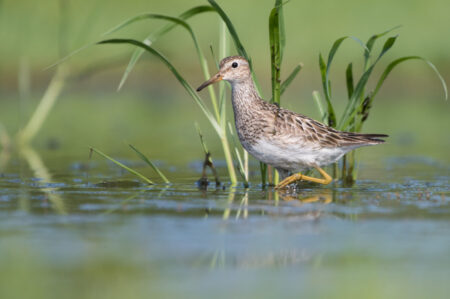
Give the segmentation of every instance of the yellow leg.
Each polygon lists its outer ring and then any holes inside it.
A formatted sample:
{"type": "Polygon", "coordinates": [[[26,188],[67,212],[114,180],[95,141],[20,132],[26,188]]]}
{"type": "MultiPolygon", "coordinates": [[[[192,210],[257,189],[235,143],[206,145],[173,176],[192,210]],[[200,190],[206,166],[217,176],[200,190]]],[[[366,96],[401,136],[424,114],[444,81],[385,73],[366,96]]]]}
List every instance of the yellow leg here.
{"type": "Polygon", "coordinates": [[[332,178],[321,168],[319,167],[315,167],[315,168],[323,177],[323,179],[316,178],[303,175],[304,174],[298,173],[294,174],[286,178],[278,184],[275,188],[276,189],[280,189],[285,187],[290,184],[300,180],[308,181],[322,184],[326,185],[332,182],[332,178]]]}

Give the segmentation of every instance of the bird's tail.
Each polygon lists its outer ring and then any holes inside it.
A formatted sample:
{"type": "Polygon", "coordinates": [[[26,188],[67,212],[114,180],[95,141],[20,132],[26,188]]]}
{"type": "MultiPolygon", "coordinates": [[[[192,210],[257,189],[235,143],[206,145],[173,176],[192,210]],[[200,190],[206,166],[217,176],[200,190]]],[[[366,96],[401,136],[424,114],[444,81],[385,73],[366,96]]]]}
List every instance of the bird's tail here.
{"type": "Polygon", "coordinates": [[[341,135],[342,138],[346,144],[347,145],[373,145],[383,143],[386,141],[382,139],[380,138],[385,138],[389,137],[388,135],[384,134],[366,134],[362,133],[346,132],[342,132],[341,135]]]}

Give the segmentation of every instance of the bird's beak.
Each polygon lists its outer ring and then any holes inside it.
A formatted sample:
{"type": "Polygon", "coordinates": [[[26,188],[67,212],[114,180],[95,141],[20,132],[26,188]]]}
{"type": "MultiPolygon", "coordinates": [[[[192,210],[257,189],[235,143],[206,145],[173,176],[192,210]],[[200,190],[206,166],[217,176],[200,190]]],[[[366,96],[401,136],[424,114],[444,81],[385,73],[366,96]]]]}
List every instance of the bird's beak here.
{"type": "Polygon", "coordinates": [[[223,78],[220,72],[213,76],[208,80],[206,81],[197,88],[197,92],[201,91],[203,89],[209,85],[222,80],[223,78]]]}

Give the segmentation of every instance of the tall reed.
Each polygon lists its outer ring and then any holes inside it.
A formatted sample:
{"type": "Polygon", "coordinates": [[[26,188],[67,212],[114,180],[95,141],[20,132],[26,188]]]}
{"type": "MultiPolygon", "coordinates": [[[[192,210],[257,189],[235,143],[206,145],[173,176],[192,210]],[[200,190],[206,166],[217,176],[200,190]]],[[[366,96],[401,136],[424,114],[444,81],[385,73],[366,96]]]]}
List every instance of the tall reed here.
{"type": "MultiPolygon", "coordinates": [[[[313,93],[314,100],[318,105],[319,110],[322,115],[322,119],[327,121],[328,125],[341,130],[353,132],[361,132],[363,125],[369,117],[373,101],[388,76],[396,66],[403,62],[411,60],[422,60],[436,73],[443,86],[445,100],[448,96],[446,83],[436,67],[429,61],[419,56],[406,56],[395,59],[387,65],[378,80],[374,88],[370,89],[368,83],[374,69],[381,59],[394,45],[399,35],[388,37],[385,41],[381,50],[378,55],[374,55],[374,46],[377,40],[398,28],[396,27],[381,33],[372,35],[365,44],[358,39],[350,36],[341,37],[334,42],[328,54],[328,59],[326,64],[323,57],[319,54],[319,66],[322,79],[323,92],[327,108],[325,111],[322,107],[321,100],[318,93],[313,93]],[[345,71],[346,85],[348,97],[347,104],[341,117],[338,120],[334,109],[331,84],[329,73],[334,56],[338,50],[343,41],[349,38],[353,39],[360,43],[363,49],[363,59],[362,74],[355,84],[354,80],[353,63],[349,63],[345,71]]],[[[345,156],[342,164],[340,177],[344,184],[352,184],[356,178],[357,163],[355,150],[345,156]]]]}
{"type": "MultiPolygon", "coordinates": [[[[405,56],[392,61],[385,69],[373,90],[367,93],[367,84],[374,68],[380,60],[392,47],[398,36],[389,37],[385,42],[380,52],[372,62],[374,45],[376,41],[397,28],[374,35],[365,43],[355,37],[345,36],[338,39],[334,42],[328,54],[328,58],[326,62],[320,53],[319,62],[325,105],[323,105],[319,93],[314,92],[313,97],[322,115],[322,120],[327,122],[329,126],[342,130],[357,132],[361,131],[363,124],[368,118],[373,100],[391,71],[400,63],[408,60],[417,59],[425,61],[438,75],[443,85],[446,99],[447,95],[446,84],[434,65],[427,60],[419,56],[405,56]],[[334,100],[329,76],[331,67],[334,57],[342,43],[349,38],[359,43],[364,51],[363,71],[361,77],[354,84],[353,63],[349,64],[346,70],[346,83],[348,94],[348,102],[342,115],[338,120],[334,107],[334,100]]],[[[220,6],[213,0],[208,0],[210,5],[199,6],[191,8],[177,17],[150,13],[138,15],[129,19],[110,30],[107,34],[117,31],[135,22],[148,19],[160,19],[170,23],[154,32],[141,42],[133,39],[112,39],[102,40],[97,44],[130,44],[138,47],[133,53],[118,88],[121,88],[141,56],[146,51],[157,57],[165,64],[203,112],[218,135],[221,142],[226,161],[231,183],[235,184],[237,179],[230,142],[231,131],[227,133],[227,120],[223,85],[219,89],[219,95],[216,94],[212,86],[208,87],[212,110],[208,108],[192,87],[164,55],[152,46],[153,42],[177,26],[182,26],[192,38],[205,79],[210,77],[206,60],[192,28],[186,21],[190,18],[206,12],[216,13],[223,22],[219,35],[222,49],[226,47],[226,27],[238,54],[244,57],[248,60],[258,91],[259,85],[253,71],[251,58],[243,45],[231,20],[220,6]]],[[[302,67],[301,63],[297,65],[284,81],[281,80],[281,68],[286,39],[283,9],[284,3],[280,0],[275,0],[275,4],[269,15],[269,33],[272,94],[270,102],[279,106],[282,94],[298,74],[302,67]]],[[[351,183],[355,177],[355,167],[356,161],[354,152],[349,156],[345,157],[341,174],[343,180],[351,183]]],[[[238,161],[239,171],[245,168],[241,155],[247,155],[239,150],[235,144],[235,157],[238,161]]],[[[261,178],[263,186],[267,183],[267,174],[271,177],[272,171],[267,172],[267,166],[261,163],[261,178]]],[[[241,174],[246,183],[249,177],[241,174]]],[[[220,56],[226,56],[225,51],[221,51],[220,56]]]]}
{"type": "MultiPolygon", "coordinates": [[[[199,6],[188,10],[178,17],[150,13],[137,16],[129,19],[107,32],[109,34],[117,31],[137,21],[148,19],[161,19],[172,23],[150,35],[142,42],[130,39],[112,39],[100,41],[99,44],[124,43],[135,45],[141,49],[134,52],[119,86],[121,87],[144,51],[146,51],[158,57],[164,63],[201,109],[218,135],[222,145],[227,165],[231,183],[236,184],[237,178],[232,158],[226,127],[226,115],[225,102],[219,94],[220,102],[217,101],[217,97],[212,86],[208,87],[211,103],[214,110],[211,111],[187,81],[165,56],[157,50],[151,46],[152,42],[163,35],[167,33],[176,26],[181,26],[188,32],[193,41],[202,70],[206,80],[210,77],[206,59],[197,41],[197,38],[192,28],[185,20],[193,16],[206,12],[216,12],[224,18],[230,32],[235,32],[234,28],[224,12],[214,1],[210,1],[213,6],[199,6]]],[[[233,37],[237,45],[241,44],[236,34],[233,37]]],[[[221,43],[227,43],[226,38],[220,38],[221,43]]],[[[222,29],[221,36],[226,33],[222,29]]]]}

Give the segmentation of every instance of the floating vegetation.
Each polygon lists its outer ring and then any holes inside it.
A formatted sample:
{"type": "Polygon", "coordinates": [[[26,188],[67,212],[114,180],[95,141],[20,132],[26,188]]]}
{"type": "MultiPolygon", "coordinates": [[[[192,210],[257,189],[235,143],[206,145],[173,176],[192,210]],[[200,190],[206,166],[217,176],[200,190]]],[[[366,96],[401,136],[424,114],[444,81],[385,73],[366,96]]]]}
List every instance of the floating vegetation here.
{"type": "MultiPolygon", "coordinates": [[[[139,172],[129,167],[109,156],[97,149],[91,147],[90,150],[90,156],[91,158],[93,152],[94,152],[117,165],[123,169],[131,173],[136,176],[143,181],[150,185],[156,184],[153,181],[139,172]]],[[[130,145],[130,146],[139,156],[142,160],[152,167],[155,171],[165,183],[170,183],[166,176],[159,170],[155,164],[150,161],[147,157],[134,147],[135,146],[130,145]]],[[[111,185],[123,186],[122,185],[122,183],[116,182],[112,182],[111,185]]]]}

